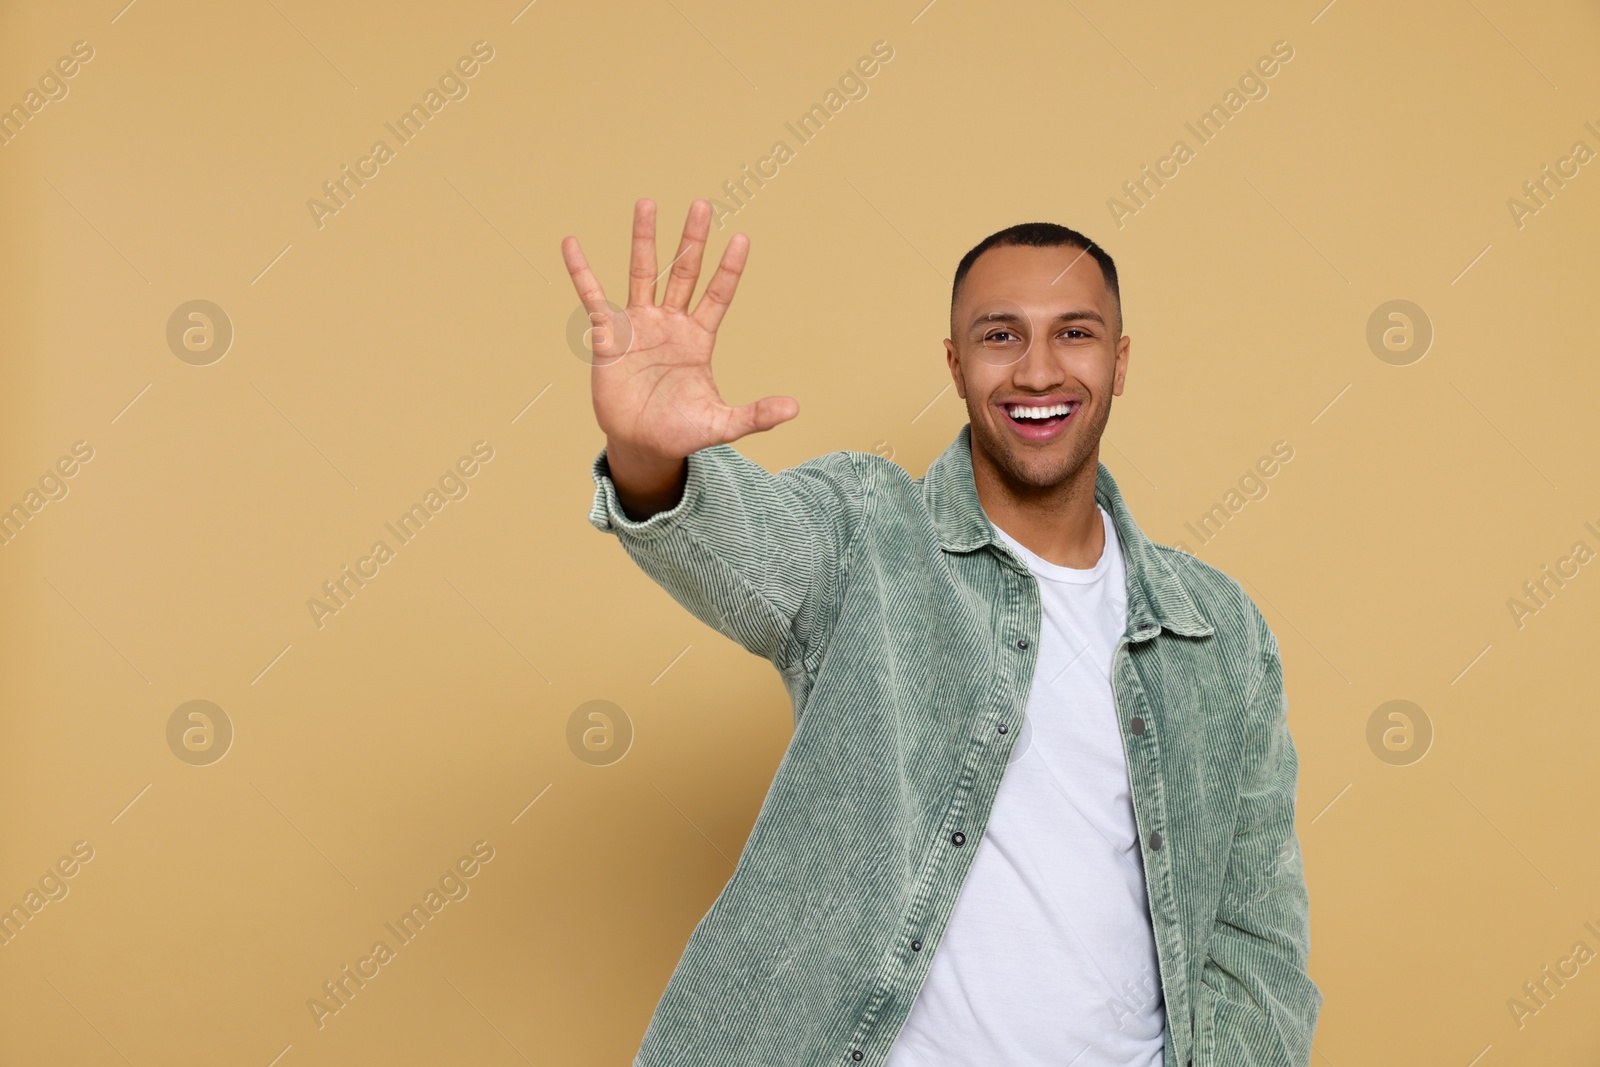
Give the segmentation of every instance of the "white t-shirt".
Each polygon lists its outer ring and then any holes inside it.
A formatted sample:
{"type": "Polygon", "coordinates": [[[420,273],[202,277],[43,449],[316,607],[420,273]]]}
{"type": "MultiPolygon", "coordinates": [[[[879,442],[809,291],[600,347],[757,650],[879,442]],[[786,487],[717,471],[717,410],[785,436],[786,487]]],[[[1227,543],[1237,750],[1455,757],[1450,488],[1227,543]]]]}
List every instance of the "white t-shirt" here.
{"type": "Polygon", "coordinates": [[[979,848],[921,990],[887,1060],[888,1067],[1161,1067],[1165,1016],[1126,761],[1110,680],[1113,652],[1126,626],[1126,571],[1112,518],[1097,505],[1105,530],[1105,549],[1092,569],[1063,568],[1033,554],[1001,530],[1000,535],[1039,580],[1043,620],[1036,672],[1021,728],[979,848]]]}

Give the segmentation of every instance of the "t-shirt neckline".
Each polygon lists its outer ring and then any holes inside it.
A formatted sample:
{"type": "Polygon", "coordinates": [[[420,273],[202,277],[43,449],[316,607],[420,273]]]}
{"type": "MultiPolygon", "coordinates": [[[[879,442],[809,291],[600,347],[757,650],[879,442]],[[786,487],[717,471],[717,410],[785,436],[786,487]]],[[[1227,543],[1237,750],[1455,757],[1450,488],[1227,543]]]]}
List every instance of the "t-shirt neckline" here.
{"type": "Polygon", "coordinates": [[[1086,569],[1070,568],[1045,559],[1032,552],[990,520],[998,535],[1023,561],[1038,578],[1061,583],[1077,585],[1088,585],[1100,580],[1109,572],[1111,564],[1111,551],[1121,552],[1113,521],[1103,507],[1096,502],[1096,509],[1102,521],[1105,534],[1105,541],[1100,557],[1092,567],[1086,569]]]}

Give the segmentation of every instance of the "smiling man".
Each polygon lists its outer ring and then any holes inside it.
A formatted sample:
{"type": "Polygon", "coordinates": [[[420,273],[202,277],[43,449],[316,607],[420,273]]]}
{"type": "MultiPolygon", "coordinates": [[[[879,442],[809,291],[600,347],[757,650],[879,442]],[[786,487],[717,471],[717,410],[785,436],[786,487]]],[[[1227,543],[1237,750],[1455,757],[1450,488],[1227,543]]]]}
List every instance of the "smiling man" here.
{"type": "Polygon", "coordinates": [[[612,312],[574,237],[561,244],[577,292],[595,323],[592,398],[606,442],[590,468],[596,489],[589,517],[687,610],[777,667],[792,700],[796,729],[733,876],[694,930],[647,1027],[634,1067],[793,1064],[1283,1067],[1306,1065],[1323,996],[1308,976],[1309,907],[1294,819],[1296,774],[1278,646],[1260,611],[1231,577],[1140,532],[1098,450],[1114,396],[1122,394],[1130,354],[1113,260],[1083,234],[1046,222],[1017,225],[980,241],[957,267],[946,359],[969,420],[921,479],[870,453],[838,451],[772,474],[730,446],[797,416],[796,400],[777,395],[736,407],[723,403],[709,367],[715,336],[745,266],[749,240],[736,233],[692,313],[711,214],[707,201],[694,202],[659,306],[654,203],[635,205],[628,307],[612,312]]]}

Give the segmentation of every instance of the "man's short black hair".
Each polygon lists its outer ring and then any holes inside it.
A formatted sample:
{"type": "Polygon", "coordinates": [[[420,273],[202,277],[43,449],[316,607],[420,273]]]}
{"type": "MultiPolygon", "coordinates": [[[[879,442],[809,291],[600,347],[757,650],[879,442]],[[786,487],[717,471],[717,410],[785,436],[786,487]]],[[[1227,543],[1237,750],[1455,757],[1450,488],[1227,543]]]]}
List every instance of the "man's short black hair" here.
{"type": "Polygon", "coordinates": [[[1119,330],[1121,325],[1121,304],[1116,268],[1112,257],[1097,244],[1081,233],[1067,227],[1047,222],[1031,222],[1014,225],[990,235],[975,246],[961,259],[954,277],[951,301],[951,338],[956,339],[955,308],[962,282],[979,256],[990,248],[1010,246],[1050,247],[1072,247],[1082,250],[1099,264],[1108,290],[1116,306],[1119,330]]]}

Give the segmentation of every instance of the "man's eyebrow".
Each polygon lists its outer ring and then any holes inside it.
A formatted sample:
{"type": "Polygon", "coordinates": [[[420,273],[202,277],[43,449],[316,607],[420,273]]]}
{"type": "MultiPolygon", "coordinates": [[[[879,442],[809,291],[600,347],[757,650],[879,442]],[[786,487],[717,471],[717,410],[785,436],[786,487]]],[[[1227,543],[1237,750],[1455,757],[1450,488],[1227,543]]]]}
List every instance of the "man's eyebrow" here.
{"type": "Polygon", "coordinates": [[[1105,326],[1105,321],[1100,313],[1092,309],[1078,309],[1064,312],[1058,315],[1054,321],[1059,323],[1069,321],[1086,320],[1093,321],[1105,326]]]}
{"type": "Polygon", "coordinates": [[[987,323],[1001,323],[1019,325],[1025,321],[1022,315],[1008,311],[999,310],[988,312],[974,317],[968,327],[974,328],[987,323]]]}
{"type": "MultiPolygon", "coordinates": [[[[1003,310],[998,310],[977,316],[973,319],[969,328],[975,328],[986,323],[1001,323],[1013,325],[1020,325],[1027,321],[1024,317],[1014,312],[1003,310]]],[[[1105,320],[1100,313],[1092,309],[1073,309],[1059,313],[1051,322],[1058,324],[1074,321],[1093,321],[1105,327],[1105,320]]]]}

